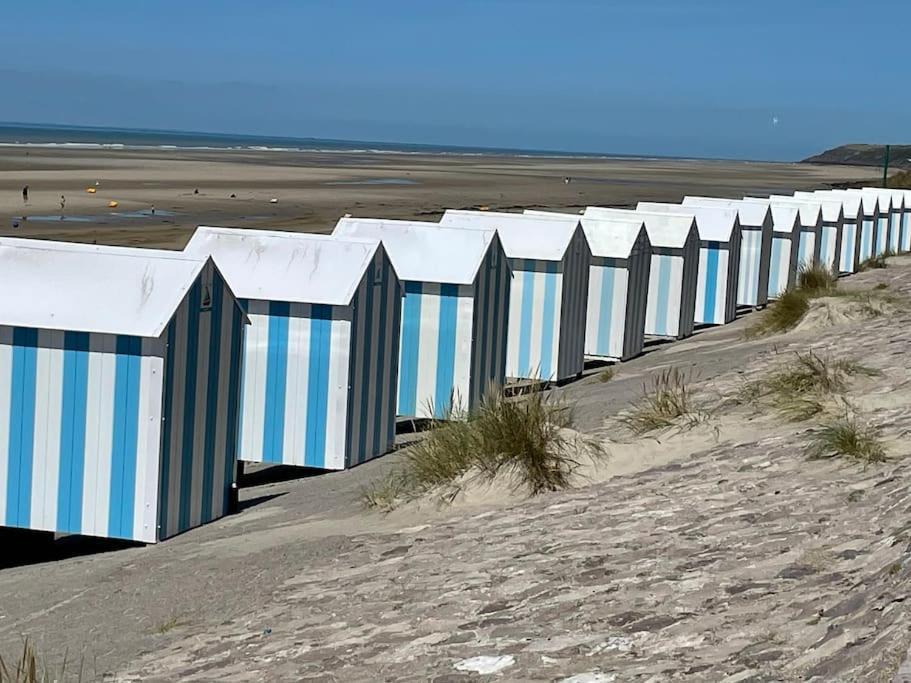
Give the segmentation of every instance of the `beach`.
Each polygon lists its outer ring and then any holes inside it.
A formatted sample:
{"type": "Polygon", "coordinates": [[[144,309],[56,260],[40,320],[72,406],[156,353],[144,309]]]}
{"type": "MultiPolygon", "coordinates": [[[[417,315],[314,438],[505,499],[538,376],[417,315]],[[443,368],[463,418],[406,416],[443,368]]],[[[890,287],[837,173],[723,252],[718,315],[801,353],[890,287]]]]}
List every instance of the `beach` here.
{"type": "Polygon", "coordinates": [[[867,168],[812,164],[698,160],[328,151],[279,151],[223,149],[85,148],[76,147],[4,146],[0,148],[0,234],[162,248],[182,248],[194,228],[199,224],[328,232],[345,212],[357,216],[436,220],[446,208],[484,208],[513,211],[531,208],[577,211],[588,205],[628,206],[638,201],[678,201],[686,193],[738,197],[826,187],[833,182],[876,178],[878,171],[867,168]],[[22,188],[29,186],[29,203],[23,201],[22,188]],[[61,194],[66,198],[61,220],[61,194]]]}

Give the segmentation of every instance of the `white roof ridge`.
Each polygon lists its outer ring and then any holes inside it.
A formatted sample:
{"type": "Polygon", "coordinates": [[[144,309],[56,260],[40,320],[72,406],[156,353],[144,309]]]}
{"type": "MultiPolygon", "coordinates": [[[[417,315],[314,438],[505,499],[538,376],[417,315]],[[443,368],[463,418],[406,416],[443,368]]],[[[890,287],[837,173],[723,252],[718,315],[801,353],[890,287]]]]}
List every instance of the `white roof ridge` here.
{"type": "Polygon", "coordinates": [[[21,238],[10,238],[0,244],[0,324],[7,326],[156,338],[165,330],[190,288],[210,259],[153,254],[144,255],[103,247],[92,249],[31,244],[19,245],[11,242],[21,238]]]}
{"type": "Polygon", "coordinates": [[[709,241],[727,242],[731,241],[735,230],[739,225],[739,212],[736,208],[698,205],[686,206],[676,204],[657,202],[638,202],[637,209],[647,211],[672,212],[681,211],[688,213],[692,213],[695,217],[700,240],[709,241]]]}
{"type": "Polygon", "coordinates": [[[440,226],[464,229],[496,229],[505,254],[510,258],[556,261],[562,261],[578,228],[581,229],[581,216],[576,216],[572,219],[558,220],[517,213],[459,210],[447,209],[440,221],[440,226]]]}
{"type": "Polygon", "coordinates": [[[585,209],[585,216],[597,218],[604,216],[625,216],[634,215],[642,217],[646,227],[646,233],[653,248],[673,248],[680,249],[684,247],[691,232],[696,230],[696,218],[691,212],[672,213],[641,211],[636,209],[622,209],[603,207],[590,206],[585,209]]]}
{"type": "MultiPolygon", "coordinates": [[[[581,216],[581,223],[593,256],[601,258],[629,258],[641,232],[645,229],[644,218],[632,216],[628,217],[623,216],[607,217],[581,216]]],[[[545,218],[552,217],[558,218],[562,216],[577,216],[574,214],[542,211],[538,210],[525,210],[526,214],[545,218]]]]}
{"type": "Polygon", "coordinates": [[[346,306],[350,303],[367,269],[381,245],[380,241],[364,239],[350,240],[321,234],[199,226],[185,247],[187,253],[211,254],[238,298],[296,303],[346,306]]]}
{"type": "Polygon", "coordinates": [[[431,222],[392,219],[362,218],[346,216],[338,220],[333,232],[333,237],[345,239],[368,237],[381,241],[400,278],[404,280],[468,285],[472,284],[496,236],[496,231],[491,229],[466,230],[445,227],[431,222]]]}
{"type": "Polygon", "coordinates": [[[766,217],[771,215],[771,210],[767,201],[764,205],[760,203],[747,202],[742,198],[722,198],[693,195],[686,195],[681,205],[685,208],[689,206],[708,205],[725,205],[737,209],[741,227],[751,228],[760,227],[764,224],[766,217]]]}

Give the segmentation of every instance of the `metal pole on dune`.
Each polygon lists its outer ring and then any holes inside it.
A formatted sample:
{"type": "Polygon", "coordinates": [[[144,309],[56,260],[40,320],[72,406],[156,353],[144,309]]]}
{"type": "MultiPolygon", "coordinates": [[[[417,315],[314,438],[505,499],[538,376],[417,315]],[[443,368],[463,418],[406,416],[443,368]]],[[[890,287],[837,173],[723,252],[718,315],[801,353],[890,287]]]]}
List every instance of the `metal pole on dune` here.
{"type": "Polygon", "coordinates": [[[890,145],[885,145],[884,157],[883,174],[882,187],[887,188],[888,169],[890,158],[890,145]]]}

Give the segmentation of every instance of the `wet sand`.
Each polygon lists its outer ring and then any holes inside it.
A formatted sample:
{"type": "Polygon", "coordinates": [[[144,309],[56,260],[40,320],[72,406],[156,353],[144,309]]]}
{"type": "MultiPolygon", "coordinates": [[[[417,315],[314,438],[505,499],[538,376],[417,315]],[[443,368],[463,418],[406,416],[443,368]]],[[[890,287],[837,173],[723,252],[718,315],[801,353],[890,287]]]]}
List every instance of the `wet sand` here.
{"type": "Polygon", "coordinates": [[[647,200],[676,201],[685,194],[708,194],[731,197],[825,187],[832,182],[876,177],[875,169],[819,165],[725,161],[432,155],[408,154],[166,150],[54,149],[10,147],[0,149],[0,234],[118,244],[181,248],[196,225],[203,224],[329,232],[343,213],[364,216],[434,220],[447,208],[487,207],[506,211],[532,207],[576,210],[588,205],[628,205],[647,200]],[[29,204],[22,202],[22,186],[29,185],[29,204]],[[66,196],[64,219],[60,220],[60,195],[66,196]],[[107,208],[111,200],[119,202],[116,209],[107,208]],[[85,191],[97,184],[94,195],[85,191]]]}

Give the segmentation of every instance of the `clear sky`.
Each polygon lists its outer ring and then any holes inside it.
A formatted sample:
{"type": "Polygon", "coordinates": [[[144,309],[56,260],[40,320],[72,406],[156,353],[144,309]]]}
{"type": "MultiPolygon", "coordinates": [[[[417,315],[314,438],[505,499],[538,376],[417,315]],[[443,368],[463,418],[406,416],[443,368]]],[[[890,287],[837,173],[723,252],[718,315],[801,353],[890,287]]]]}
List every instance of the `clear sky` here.
{"type": "Polygon", "coordinates": [[[911,3],[907,0],[283,0],[88,0],[24,0],[4,3],[0,15],[0,121],[34,122],[600,152],[794,160],[844,142],[909,142],[911,122],[911,3]]]}

